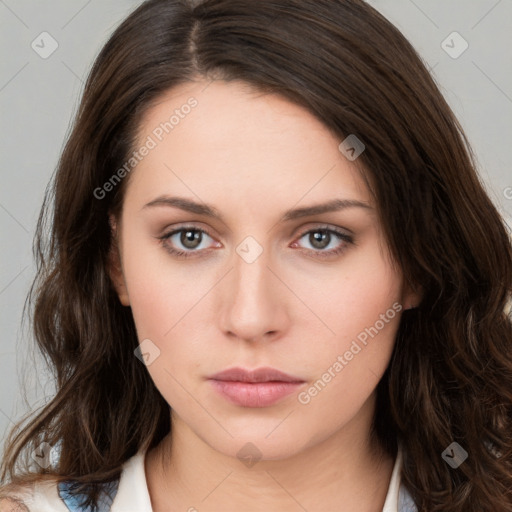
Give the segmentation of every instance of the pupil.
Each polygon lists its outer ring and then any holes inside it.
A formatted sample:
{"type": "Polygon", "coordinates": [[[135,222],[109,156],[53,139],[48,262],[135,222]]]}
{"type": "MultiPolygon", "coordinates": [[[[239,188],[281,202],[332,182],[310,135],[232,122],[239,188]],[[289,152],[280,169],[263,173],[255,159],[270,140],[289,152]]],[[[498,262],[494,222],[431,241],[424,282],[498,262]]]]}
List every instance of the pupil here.
{"type": "MultiPolygon", "coordinates": [[[[328,246],[330,235],[326,232],[322,231],[312,232],[312,245],[318,248],[324,248],[328,246]],[[319,246],[318,242],[320,242],[319,246]]],[[[310,237],[311,239],[311,234],[310,237]]]]}
{"type": "Polygon", "coordinates": [[[194,248],[198,245],[194,243],[200,238],[200,234],[199,231],[187,230],[189,231],[186,231],[182,232],[181,241],[183,245],[189,248],[194,248]]]}

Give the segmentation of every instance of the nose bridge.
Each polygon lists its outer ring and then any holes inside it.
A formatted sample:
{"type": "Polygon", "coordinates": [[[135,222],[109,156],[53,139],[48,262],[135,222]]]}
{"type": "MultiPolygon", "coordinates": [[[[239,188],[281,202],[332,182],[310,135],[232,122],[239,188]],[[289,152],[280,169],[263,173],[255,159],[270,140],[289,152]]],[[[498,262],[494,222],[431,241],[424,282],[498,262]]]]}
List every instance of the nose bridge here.
{"type": "Polygon", "coordinates": [[[270,254],[268,249],[264,248],[254,237],[248,235],[236,248],[236,254],[234,257],[233,287],[234,285],[233,296],[236,300],[235,305],[246,307],[252,304],[261,307],[270,298],[269,289],[272,285],[269,278],[271,274],[267,267],[270,263],[269,258],[270,254]]]}
{"type": "Polygon", "coordinates": [[[237,246],[233,261],[234,268],[228,281],[227,297],[223,307],[225,316],[223,328],[241,338],[256,339],[268,332],[272,332],[282,328],[278,323],[278,318],[282,318],[279,311],[284,305],[279,303],[278,281],[268,267],[272,265],[270,259],[270,251],[265,248],[254,237],[248,236],[237,246]]]}

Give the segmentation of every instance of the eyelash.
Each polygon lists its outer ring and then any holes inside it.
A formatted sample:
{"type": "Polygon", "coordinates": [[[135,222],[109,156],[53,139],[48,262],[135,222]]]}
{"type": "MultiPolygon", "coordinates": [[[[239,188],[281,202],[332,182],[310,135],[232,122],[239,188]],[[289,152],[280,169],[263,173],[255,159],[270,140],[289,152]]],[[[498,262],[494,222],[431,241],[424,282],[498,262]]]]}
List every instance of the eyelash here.
{"type": "MultiPolygon", "coordinates": [[[[344,244],[350,244],[355,245],[353,237],[330,227],[322,226],[305,231],[296,239],[299,240],[308,234],[319,232],[333,234],[345,242],[341,247],[327,251],[308,249],[304,249],[308,252],[315,252],[315,257],[324,258],[338,255],[345,251],[348,247],[344,244]]],[[[192,226],[183,226],[182,228],[176,229],[157,238],[159,239],[165,250],[174,256],[185,258],[196,256],[194,255],[200,251],[193,250],[187,251],[183,251],[175,249],[166,244],[166,241],[176,234],[186,231],[200,232],[207,235],[212,238],[208,231],[192,226]]]]}

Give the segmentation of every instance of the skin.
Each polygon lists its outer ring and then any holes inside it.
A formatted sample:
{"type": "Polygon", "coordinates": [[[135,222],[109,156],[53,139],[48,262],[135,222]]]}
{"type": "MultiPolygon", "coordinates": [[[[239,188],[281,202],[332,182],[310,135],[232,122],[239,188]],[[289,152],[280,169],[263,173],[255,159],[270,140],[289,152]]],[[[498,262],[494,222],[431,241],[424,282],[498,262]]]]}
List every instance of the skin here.
{"type": "Polygon", "coordinates": [[[271,406],[253,409],[232,404],[214,390],[205,377],[237,365],[249,369],[268,365],[307,381],[299,391],[307,390],[348,350],[358,334],[374,324],[396,302],[405,310],[420,299],[403,283],[402,277],[391,261],[376,210],[367,187],[355,167],[338,149],[341,140],[306,110],[277,95],[262,95],[240,82],[215,81],[209,84],[201,80],[174,87],[147,111],[139,127],[140,146],[160,123],[193,96],[199,103],[131,172],[120,218],[110,220],[119,245],[112,258],[111,275],[122,304],[131,307],[140,341],[148,338],[161,352],[147,367],[155,385],[171,407],[172,434],[146,455],[145,470],[154,511],[268,511],[343,511],[381,512],[395,461],[368,440],[375,403],[375,389],[389,362],[401,313],[397,313],[309,403],[301,404],[296,393],[271,406]],[[326,202],[335,198],[359,200],[371,208],[356,207],[284,221],[280,220],[286,210],[326,202]],[[163,194],[182,197],[214,206],[223,216],[223,221],[166,205],[143,207],[163,194]],[[184,245],[179,233],[166,241],[168,247],[196,252],[188,258],[171,255],[157,237],[180,227],[191,226],[209,231],[196,244],[184,245]],[[248,235],[255,239],[263,252],[250,264],[235,251],[248,235]],[[327,226],[353,236],[353,244],[332,235],[322,246],[308,231],[327,226]],[[262,458],[250,468],[236,456],[246,443],[253,443],[262,458]],[[321,253],[344,246],[342,253],[321,258],[321,253]]]}

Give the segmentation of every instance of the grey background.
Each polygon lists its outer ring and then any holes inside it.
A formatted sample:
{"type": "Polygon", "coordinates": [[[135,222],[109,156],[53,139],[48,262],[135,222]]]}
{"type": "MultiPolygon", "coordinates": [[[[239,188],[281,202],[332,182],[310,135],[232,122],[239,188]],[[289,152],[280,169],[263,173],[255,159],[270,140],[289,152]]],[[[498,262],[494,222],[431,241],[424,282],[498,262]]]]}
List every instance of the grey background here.
{"type": "MultiPolygon", "coordinates": [[[[141,1],[131,0],[50,0],[43,2],[32,0],[0,0],[0,43],[2,62],[0,73],[0,148],[1,152],[0,225],[1,232],[0,299],[0,451],[7,430],[20,415],[44,404],[53,391],[52,382],[37,358],[32,358],[30,351],[31,336],[28,323],[22,328],[22,307],[35,271],[31,250],[32,239],[45,188],[54,170],[80,96],[84,80],[98,51],[118,24],[141,1]],[[42,45],[39,35],[47,31],[58,43],[58,49],[44,60],[32,47],[32,41],[42,45]]],[[[509,49],[512,30],[512,0],[370,0],[371,4],[389,19],[414,45],[430,68],[442,92],[458,117],[478,157],[479,171],[491,197],[512,227],[512,175],[511,171],[512,109],[512,62],[509,49]],[[461,40],[446,38],[456,30],[470,45],[458,58],[452,58],[441,45],[451,45],[453,53],[461,48],[461,40]]],[[[45,49],[49,48],[50,40],[45,38],[45,49]]]]}

